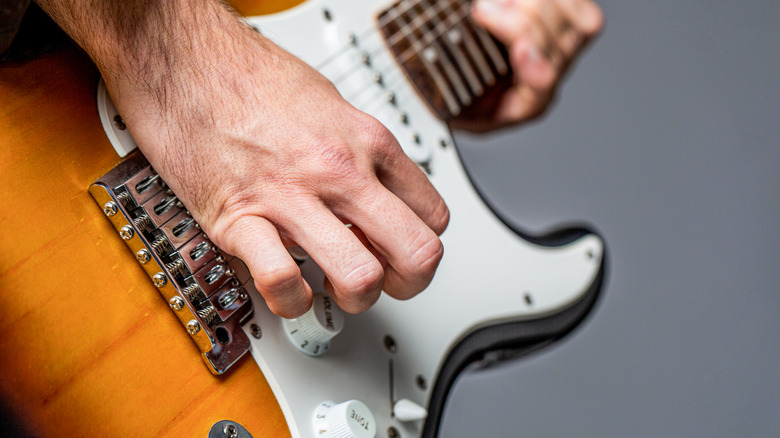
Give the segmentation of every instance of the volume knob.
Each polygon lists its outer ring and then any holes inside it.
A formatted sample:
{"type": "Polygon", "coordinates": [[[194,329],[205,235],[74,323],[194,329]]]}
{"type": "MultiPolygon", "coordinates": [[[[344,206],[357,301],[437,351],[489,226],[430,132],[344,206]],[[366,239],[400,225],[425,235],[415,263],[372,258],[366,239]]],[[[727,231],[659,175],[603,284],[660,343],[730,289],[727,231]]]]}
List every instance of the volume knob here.
{"type": "Polygon", "coordinates": [[[336,404],[332,401],[326,401],[322,403],[315,409],[313,418],[314,436],[324,438],[374,438],[376,434],[376,426],[372,412],[365,404],[357,400],[351,400],[346,402],[336,404]]]}
{"type": "Polygon", "coordinates": [[[338,307],[329,295],[321,294],[314,294],[312,309],[296,319],[283,319],[284,330],[288,338],[298,350],[308,355],[317,356],[326,352],[329,347],[330,340],[342,330],[344,322],[343,312],[338,307]]]}

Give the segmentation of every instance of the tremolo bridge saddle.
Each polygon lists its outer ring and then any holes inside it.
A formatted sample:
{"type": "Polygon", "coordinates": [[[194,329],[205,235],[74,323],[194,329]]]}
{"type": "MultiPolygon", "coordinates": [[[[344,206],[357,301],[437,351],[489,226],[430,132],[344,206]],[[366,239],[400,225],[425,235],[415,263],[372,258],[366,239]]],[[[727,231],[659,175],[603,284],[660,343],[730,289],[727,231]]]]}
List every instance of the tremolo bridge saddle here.
{"type": "Polygon", "coordinates": [[[175,195],[155,172],[140,152],[136,151],[90,187],[90,192],[166,301],[201,351],[203,360],[214,374],[222,374],[250,349],[250,343],[240,324],[253,314],[252,304],[243,286],[251,278],[247,268],[240,260],[223,255],[211,242],[175,195]]]}

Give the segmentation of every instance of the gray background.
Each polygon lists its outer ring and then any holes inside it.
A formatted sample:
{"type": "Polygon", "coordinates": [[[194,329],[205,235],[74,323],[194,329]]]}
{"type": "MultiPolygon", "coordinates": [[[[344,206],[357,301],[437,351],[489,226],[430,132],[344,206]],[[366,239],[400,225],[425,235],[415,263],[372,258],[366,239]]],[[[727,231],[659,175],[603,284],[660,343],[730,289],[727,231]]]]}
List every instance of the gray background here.
{"type": "Polygon", "coordinates": [[[459,137],[464,156],[478,183],[504,214],[529,231],[540,232],[569,221],[586,221],[604,234],[609,249],[610,271],[602,300],[581,329],[551,349],[495,368],[465,374],[454,387],[445,414],[441,437],[704,437],[780,436],[780,255],[780,171],[780,85],[780,2],[773,0],[731,1],[638,1],[599,0],[607,15],[607,30],[566,82],[558,105],[542,123],[490,137],[459,137]]]}

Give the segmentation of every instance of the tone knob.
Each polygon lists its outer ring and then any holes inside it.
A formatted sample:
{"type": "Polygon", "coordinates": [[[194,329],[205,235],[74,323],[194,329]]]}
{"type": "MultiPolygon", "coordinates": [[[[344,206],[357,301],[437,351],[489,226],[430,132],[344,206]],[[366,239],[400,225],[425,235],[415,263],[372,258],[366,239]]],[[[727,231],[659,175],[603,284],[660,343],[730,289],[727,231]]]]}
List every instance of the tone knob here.
{"type": "Polygon", "coordinates": [[[342,403],[336,403],[332,401],[326,401],[322,403],[315,409],[313,422],[314,430],[314,436],[324,438],[374,438],[376,434],[376,426],[372,412],[365,404],[357,400],[352,400],[342,403]]]}
{"type": "Polygon", "coordinates": [[[283,319],[284,330],[292,344],[300,351],[308,355],[315,356],[321,355],[328,350],[330,340],[342,330],[344,322],[344,314],[328,294],[314,294],[312,308],[303,315],[294,319],[283,319]]]}

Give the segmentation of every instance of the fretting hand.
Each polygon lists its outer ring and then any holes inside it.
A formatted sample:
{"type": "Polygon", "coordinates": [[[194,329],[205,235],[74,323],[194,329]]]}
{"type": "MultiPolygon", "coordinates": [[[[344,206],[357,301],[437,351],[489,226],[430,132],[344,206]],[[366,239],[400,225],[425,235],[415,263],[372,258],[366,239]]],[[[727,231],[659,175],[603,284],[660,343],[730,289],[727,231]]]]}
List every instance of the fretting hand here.
{"type": "Polygon", "coordinates": [[[462,117],[453,122],[454,127],[475,131],[483,131],[530,120],[544,113],[551,103],[563,76],[591,40],[600,32],[603,25],[603,16],[600,8],[592,0],[475,0],[472,5],[473,18],[507,47],[513,71],[513,84],[503,94],[479,103],[462,117]]]}

